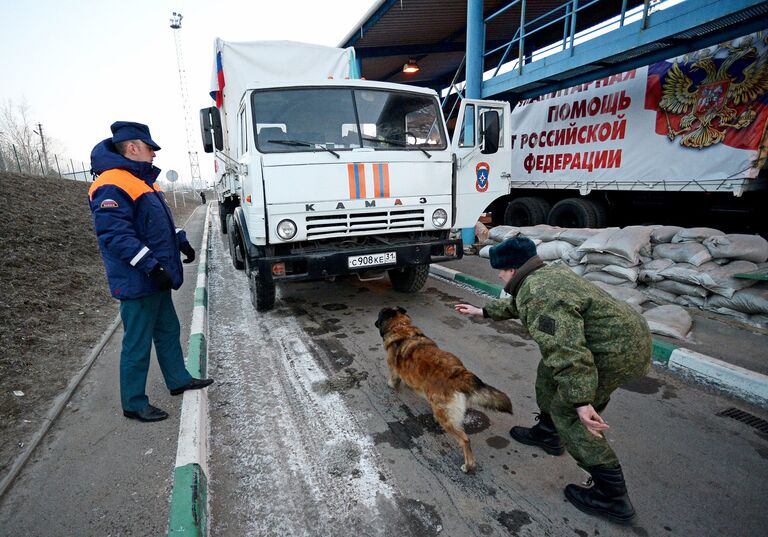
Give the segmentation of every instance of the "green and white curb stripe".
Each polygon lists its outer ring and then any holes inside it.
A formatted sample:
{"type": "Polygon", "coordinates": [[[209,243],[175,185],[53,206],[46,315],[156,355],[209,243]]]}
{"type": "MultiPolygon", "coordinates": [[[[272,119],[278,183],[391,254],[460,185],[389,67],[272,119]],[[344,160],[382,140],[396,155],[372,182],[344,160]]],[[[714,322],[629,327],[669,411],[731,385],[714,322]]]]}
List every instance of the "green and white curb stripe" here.
{"type": "MultiPolygon", "coordinates": [[[[761,406],[768,407],[768,376],[748,370],[688,349],[682,348],[662,340],[653,338],[653,361],[657,364],[693,377],[697,380],[737,397],[761,406]]],[[[503,288],[434,263],[430,268],[431,273],[443,278],[468,285],[494,297],[499,297],[503,288]]]]}
{"type": "Polygon", "coordinates": [[[768,376],[749,370],[697,352],[682,348],[677,348],[671,354],[668,365],[669,368],[692,376],[701,382],[715,386],[735,396],[761,406],[768,406],[768,376]]]}
{"type": "MultiPolygon", "coordinates": [[[[185,391],[183,396],[177,452],[168,525],[168,536],[205,536],[208,532],[208,464],[208,400],[207,389],[185,391]]],[[[187,358],[187,369],[194,378],[207,378],[207,273],[208,265],[210,209],[206,213],[202,243],[199,254],[198,272],[187,358]]]]}

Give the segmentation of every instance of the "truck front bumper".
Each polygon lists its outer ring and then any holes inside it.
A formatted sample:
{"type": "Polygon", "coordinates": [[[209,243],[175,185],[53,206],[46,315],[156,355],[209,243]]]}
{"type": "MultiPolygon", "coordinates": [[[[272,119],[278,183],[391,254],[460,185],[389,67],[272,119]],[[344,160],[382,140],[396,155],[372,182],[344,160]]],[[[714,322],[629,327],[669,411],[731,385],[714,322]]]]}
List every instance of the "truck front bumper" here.
{"type": "Polygon", "coordinates": [[[463,255],[463,245],[461,239],[446,239],[434,241],[399,244],[388,247],[382,246],[375,249],[367,248],[328,252],[321,251],[283,256],[259,257],[252,260],[251,266],[257,266],[260,274],[269,275],[275,282],[286,281],[315,280],[355,273],[396,269],[448,260],[460,259],[463,255]],[[349,263],[350,258],[375,255],[395,252],[396,262],[388,264],[350,268],[349,263]]]}

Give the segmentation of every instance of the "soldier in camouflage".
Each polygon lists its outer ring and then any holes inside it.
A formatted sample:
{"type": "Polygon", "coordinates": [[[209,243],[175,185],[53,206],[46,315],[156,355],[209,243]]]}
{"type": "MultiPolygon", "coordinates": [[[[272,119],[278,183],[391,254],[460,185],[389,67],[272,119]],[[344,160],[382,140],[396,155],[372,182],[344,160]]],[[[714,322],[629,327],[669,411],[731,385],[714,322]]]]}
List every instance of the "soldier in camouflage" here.
{"type": "Polygon", "coordinates": [[[519,318],[539,346],[542,356],[537,372],[536,395],[540,413],[533,428],[513,427],[509,434],[518,442],[543,448],[548,454],[559,455],[566,449],[590,475],[594,484],[591,489],[569,484],[565,489],[566,498],[584,512],[604,516],[616,522],[629,523],[636,513],[629,499],[619,460],[603,435],[608,426],[600,415],[608,403],[612,392],[627,382],[645,375],[649,371],[652,349],[650,331],[644,318],[625,303],[619,301],[561,264],[545,265],[537,255],[535,246],[529,238],[519,236],[490,248],[490,266],[500,270],[499,276],[506,284],[504,289],[511,297],[495,300],[481,309],[467,304],[459,304],[454,308],[460,313],[500,320],[519,318]]]}

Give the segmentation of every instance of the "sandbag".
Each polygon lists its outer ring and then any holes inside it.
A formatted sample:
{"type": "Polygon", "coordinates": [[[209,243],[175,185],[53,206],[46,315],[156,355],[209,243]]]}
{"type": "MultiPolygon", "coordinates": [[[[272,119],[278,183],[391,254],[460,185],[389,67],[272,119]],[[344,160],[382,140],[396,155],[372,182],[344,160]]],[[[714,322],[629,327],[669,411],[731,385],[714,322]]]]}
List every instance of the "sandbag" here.
{"type": "Polygon", "coordinates": [[[646,320],[652,333],[664,335],[680,339],[685,339],[692,327],[692,319],[689,313],[683,307],[676,305],[663,305],[647,310],[643,314],[646,320]]]}
{"type": "Polygon", "coordinates": [[[619,300],[627,303],[631,305],[640,305],[647,301],[648,299],[643,293],[635,289],[611,285],[599,281],[595,281],[594,284],[610,294],[610,295],[619,300]]]}
{"type": "Polygon", "coordinates": [[[768,258],[768,241],[759,235],[729,234],[730,235],[716,236],[708,238],[703,241],[703,245],[709,250],[713,258],[726,258],[750,261],[756,263],[760,263],[765,262],[768,258]]]}
{"type": "Polygon", "coordinates": [[[615,265],[606,265],[602,270],[607,273],[621,278],[631,282],[636,282],[638,278],[639,272],[637,267],[628,268],[615,265]]]}
{"type": "Polygon", "coordinates": [[[558,240],[548,242],[544,242],[537,247],[537,255],[544,261],[552,261],[556,259],[560,259],[571,250],[576,249],[573,245],[567,242],[558,240]]]}
{"type": "Polygon", "coordinates": [[[603,231],[602,229],[584,228],[573,228],[571,229],[567,229],[558,235],[558,239],[568,242],[575,246],[580,246],[584,242],[595,235],[596,235],[603,231]]]}
{"type": "Polygon", "coordinates": [[[579,246],[579,250],[590,253],[600,253],[604,252],[610,242],[613,235],[620,230],[617,228],[607,228],[587,239],[579,246]]]}
{"type": "Polygon", "coordinates": [[[675,235],[685,228],[678,226],[660,226],[653,230],[650,236],[650,240],[652,244],[666,243],[670,243],[675,235]]]}
{"type": "Polygon", "coordinates": [[[641,291],[651,300],[657,303],[661,303],[661,304],[674,302],[678,295],[676,295],[667,291],[653,287],[647,287],[641,291]]]}
{"type": "Polygon", "coordinates": [[[636,265],[640,263],[639,255],[644,249],[646,253],[650,253],[650,236],[652,228],[645,226],[628,226],[615,232],[603,248],[602,252],[607,253],[611,253],[627,260],[636,265]]]}
{"type": "Polygon", "coordinates": [[[532,239],[539,239],[544,242],[557,240],[559,236],[565,229],[560,227],[543,224],[541,224],[534,226],[528,226],[520,227],[520,234],[532,239]]]}
{"type": "Polygon", "coordinates": [[[713,295],[708,298],[705,305],[706,309],[726,308],[748,314],[757,314],[768,315],[768,284],[763,283],[752,287],[736,291],[730,298],[719,295],[713,295]]]}
{"type": "Polygon", "coordinates": [[[600,271],[596,272],[592,272],[584,274],[584,278],[590,281],[595,282],[601,282],[612,285],[623,286],[630,286],[625,284],[631,284],[634,282],[629,282],[625,279],[600,271]]]}
{"type": "Polygon", "coordinates": [[[678,295],[684,295],[705,297],[710,293],[703,287],[665,279],[658,282],[654,282],[651,286],[678,295]]]}
{"type": "Polygon", "coordinates": [[[717,294],[727,297],[731,297],[736,291],[750,287],[756,284],[757,280],[741,278],[735,278],[734,275],[740,273],[750,272],[757,269],[757,265],[749,261],[739,260],[720,266],[713,264],[714,268],[706,270],[699,275],[699,285],[717,294]]]}
{"type": "Polygon", "coordinates": [[[707,307],[705,304],[705,309],[724,316],[732,317],[741,321],[746,322],[750,322],[751,316],[742,312],[728,308],[722,307],[712,308],[714,307],[707,307]]]}
{"type": "Polygon", "coordinates": [[[698,296],[680,295],[675,298],[674,303],[681,306],[688,307],[693,307],[702,308],[705,304],[706,299],[698,296]]]}
{"type": "Polygon", "coordinates": [[[683,229],[674,236],[671,241],[673,243],[694,242],[701,242],[710,237],[715,236],[721,236],[725,234],[723,232],[713,228],[701,227],[697,227],[695,228],[683,229]]]}
{"type": "Polygon", "coordinates": [[[653,257],[656,259],[660,258],[669,259],[681,263],[688,263],[698,266],[713,259],[707,248],[701,244],[696,242],[685,242],[687,243],[669,244],[658,244],[653,249],[653,257]]]}
{"type": "Polygon", "coordinates": [[[569,268],[575,273],[580,276],[583,276],[586,265],[578,265],[570,266],[569,264],[568,268],[569,268]]]}
{"type": "Polygon", "coordinates": [[[509,233],[516,230],[519,235],[519,228],[512,226],[502,225],[500,226],[496,226],[489,230],[489,238],[498,242],[502,242],[509,233]]]}
{"type": "Polygon", "coordinates": [[[659,275],[663,278],[693,285],[701,285],[701,276],[704,271],[719,268],[719,265],[711,262],[707,262],[698,267],[689,263],[675,263],[659,272],[659,275]]]}
{"type": "MultiPolygon", "coordinates": [[[[607,253],[587,252],[582,259],[582,262],[591,264],[606,265],[616,265],[629,268],[637,265],[637,264],[619,256],[613,254],[607,253]]],[[[577,248],[578,251],[583,252],[582,248],[577,248]]]]}
{"type": "Polygon", "coordinates": [[[489,231],[487,227],[482,223],[478,221],[475,225],[474,232],[478,243],[483,243],[489,239],[489,231]]]}
{"type": "Polygon", "coordinates": [[[565,252],[561,258],[563,262],[572,267],[578,265],[581,261],[585,255],[585,253],[579,250],[575,246],[566,252],[565,252]]]}
{"type": "Polygon", "coordinates": [[[638,277],[639,280],[646,283],[655,282],[664,279],[659,272],[675,264],[671,259],[657,259],[648,262],[641,265],[638,277]]]}

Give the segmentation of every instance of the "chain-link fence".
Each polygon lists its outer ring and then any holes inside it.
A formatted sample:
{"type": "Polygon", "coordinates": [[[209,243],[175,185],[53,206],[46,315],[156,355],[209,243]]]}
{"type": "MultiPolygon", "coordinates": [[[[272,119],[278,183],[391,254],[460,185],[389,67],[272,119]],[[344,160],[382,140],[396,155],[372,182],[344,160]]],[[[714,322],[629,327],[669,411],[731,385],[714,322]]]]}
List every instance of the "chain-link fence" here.
{"type": "Polygon", "coordinates": [[[69,157],[57,154],[50,154],[37,148],[24,148],[15,144],[0,142],[0,171],[14,172],[35,175],[49,176],[81,181],[88,181],[92,179],[89,165],[82,161],[76,161],[69,157]]]}

